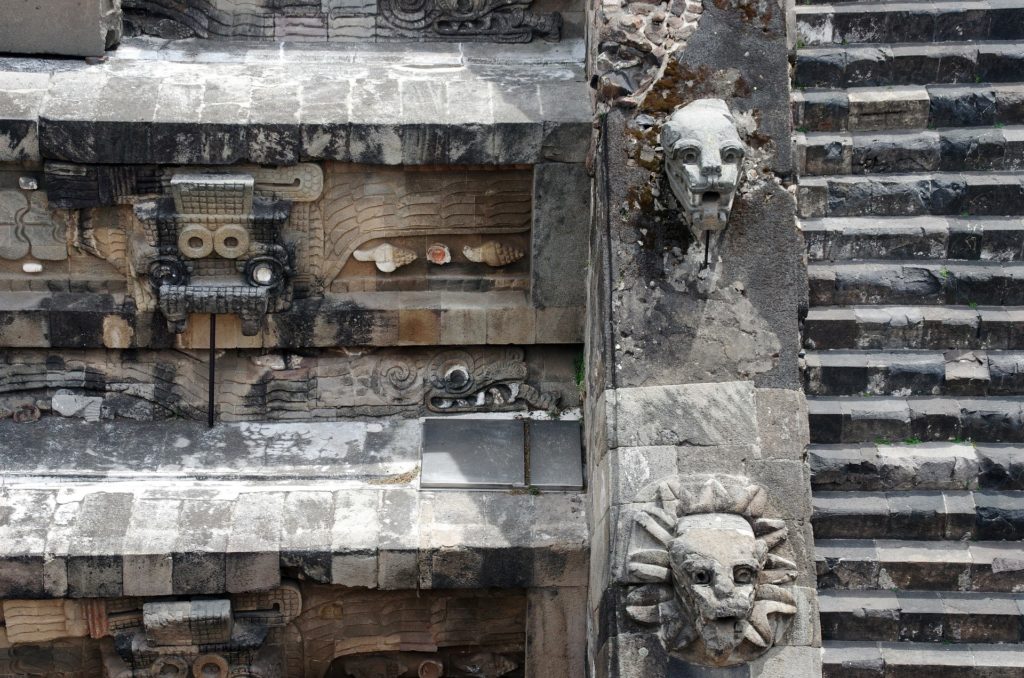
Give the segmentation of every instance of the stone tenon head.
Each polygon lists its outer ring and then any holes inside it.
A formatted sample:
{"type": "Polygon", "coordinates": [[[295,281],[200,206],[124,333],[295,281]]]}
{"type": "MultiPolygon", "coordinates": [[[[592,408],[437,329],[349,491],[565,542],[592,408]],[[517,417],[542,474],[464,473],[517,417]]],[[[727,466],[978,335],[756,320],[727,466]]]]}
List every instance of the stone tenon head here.
{"type": "Polygon", "coordinates": [[[788,588],[795,576],[795,564],[769,552],[786,539],[785,522],[760,518],[766,499],[764,489],[743,478],[728,476],[675,477],[657,485],[657,499],[635,517],[649,548],[631,550],[627,570],[631,581],[648,583],[632,590],[627,597],[627,613],[638,622],[659,625],[659,636],[666,649],[690,662],[719,667],[748,662],[772,646],[796,610],[794,599],[788,588]]]}
{"type": "Polygon", "coordinates": [[[696,236],[703,231],[719,231],[726,227],[740,176],[744,147],[729,109],[722,99],[700,99],[676,110],[662,126],[661,141],[665,156],[665,170],[672,192],[679,203],[683,218],[696,236]]]}

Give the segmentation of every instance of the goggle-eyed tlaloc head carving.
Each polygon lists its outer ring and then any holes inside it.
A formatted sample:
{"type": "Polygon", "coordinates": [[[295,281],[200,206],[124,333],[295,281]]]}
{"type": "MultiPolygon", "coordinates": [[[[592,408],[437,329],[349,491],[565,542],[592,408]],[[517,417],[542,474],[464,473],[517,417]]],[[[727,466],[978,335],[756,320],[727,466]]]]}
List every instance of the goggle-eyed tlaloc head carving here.
{"type": "Polygon", "coordinates": [[[740,170],[745,150],[732,116],[725,102],[720,99],[700,99],[680,108],[671,115],[662,128],[661,140],[665,155],[665,169],[671,189],[679,203],[685,220],[696,236],[702,231],[719,231],[726,227],[740,176],[740,170]]]}

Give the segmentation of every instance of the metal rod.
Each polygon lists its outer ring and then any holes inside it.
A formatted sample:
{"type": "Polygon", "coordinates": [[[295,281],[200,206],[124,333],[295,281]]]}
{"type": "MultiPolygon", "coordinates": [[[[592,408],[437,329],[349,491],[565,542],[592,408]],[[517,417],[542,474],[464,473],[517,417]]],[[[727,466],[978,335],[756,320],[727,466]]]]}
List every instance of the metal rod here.
{"type": "Polygon", "coordinates": [[[214,426],[215,414],[214,404],[215,392],[215,378],[216,324],[216,314],[211,313],[209,321],[210,330],[209,333],[209,361],[208,406],[208,427],[212,428],[214,426]]]}

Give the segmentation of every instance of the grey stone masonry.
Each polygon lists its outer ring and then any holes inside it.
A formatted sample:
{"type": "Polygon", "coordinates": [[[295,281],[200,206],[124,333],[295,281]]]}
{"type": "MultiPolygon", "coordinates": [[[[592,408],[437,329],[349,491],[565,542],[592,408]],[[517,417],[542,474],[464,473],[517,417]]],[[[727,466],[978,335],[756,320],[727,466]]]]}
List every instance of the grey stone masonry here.
{"type": "Polygon", "coordinates": [[[507,588],[585,586],[588,537],[582,496],[570,493],[530,494],[502,492],[420,491],[413,489],[340,489],[297,481],[263,485],[244,483],[153,481],[92,484],[26,483],[8,484],[0,495],[0,506],[9,519],[0,530],[0,595],[4,598],[106,597],[241,592],[265,589],[279,584],[282,567],[289,567],[311,581],[372,589],[507,588]]]}
{"type": "Polygon", "coordinates": [[[1024,69],[1024,3],[1019,0],[812,2],[795,3],[791,14],[795,52],[793,107],[799,208],[808,253],[809,307],[802,326],[804,387],[808,398],[813,519],[825,676],[1010,678],[1024,672],[1024,638],[1021,634],[1024,582],[1023,383],[1020,378],[1024,343],[1024,272],[1018,268],[1024,252],[1024,69]]]}
{"type": "Polygon", "coordinates": [[[249,161],[265,164],[292,164],[309,159],[381,164],[533,164],[544,160],[579,162],[584,158],[590,135],[590,115],[580,40],[501,47],[478,45],[440,45],[419,49],[368,45],[309,47],[236,44],[193,45],[138,39],[123,44],[103,65],[73,65],[41,60],[0,59],[0,132],[6,133],[7,154],[84,163],[229,164],[249,161]],[[35,154],[32,120],[38,120],[39,153],[35,154]]]}
{"type": "Polygon", "coordinates": [[[9,443],[1,452],[5,483],[0,496],[0,511],[9,517],[0,528],[0,598],[89,597],[238,593],[278,586],[284,566],[315,582],[382,589],[585,586],[588,543],[583,498],[578,492],[420,491],[420,421],[383,418],[332,422],[221,424],[210,431],[192,422],[89,424],[47,418],[32,424],[4,423],[2,435],[9,443]]]}
{"type": "Polygon", "coordinates": [[[588,601],[591,673],[596,678],[637,678],[649,676],[719,676],[731,678],[813,678],[821,674],[820,637],[814,589],[806,412],[798,371],[798,316],[807,299],[806,275],[792,192],[786,190],[792,179],[785,18],[774,3],[724,2],[596,2],[591,44],[596,95],[593,226],[588,267],[585,427],[592,542],[588,601]],[[749,556],[749,542],[767,533],[759,547],[771,552],[757,581],[778,583],[751,591],[757,630],[747,627],[748,605],[725,600],[751,581],[733,563],[749,556]],[[779,602],[759,612],[758,596],[776,590],[779,602]]]}
{"type": "Polygon", "coordinates": [[[121,0],[49,0],[45,2],[35,2],[23,0],[12,0],[4,3],[3,20],[0,24],[0,53],[53,54],[89,57],[101,57],[105,50],[114,47],[121,38],[122,30],[121,0]]]}

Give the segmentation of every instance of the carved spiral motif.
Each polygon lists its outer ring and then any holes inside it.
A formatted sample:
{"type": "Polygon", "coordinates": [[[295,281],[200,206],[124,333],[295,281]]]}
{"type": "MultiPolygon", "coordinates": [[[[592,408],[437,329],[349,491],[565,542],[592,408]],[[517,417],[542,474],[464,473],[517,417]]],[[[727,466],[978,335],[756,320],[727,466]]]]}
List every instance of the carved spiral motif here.
{"type": "Polygon", "coordinates": [[[440,13],[434,0],[381,0],[379,7],[380,12],[388,22],[400,28],[408,30],[420,30],[429,26],[437,19],[440,13]]]}
{"type": "Polygon", "coordinates": [[[392,400],[405,400],[409,396],[408,391],[414,387],[419,381],[419,371],[416,365],[409,359],[390,357],[382,358],[378,363],[374,375],[373,390],[382,397],[392,400]]]}

